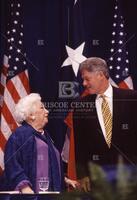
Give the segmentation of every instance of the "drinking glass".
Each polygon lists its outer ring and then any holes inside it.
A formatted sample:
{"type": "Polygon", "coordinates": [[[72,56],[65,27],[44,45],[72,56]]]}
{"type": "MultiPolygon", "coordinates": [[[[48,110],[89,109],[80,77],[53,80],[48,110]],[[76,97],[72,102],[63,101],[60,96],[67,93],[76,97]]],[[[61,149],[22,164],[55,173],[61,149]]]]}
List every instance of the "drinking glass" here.
{"type": "Polygon", "coordinates": [[[39,189],[44,192],[48,190],[49,186],[49,178],[47,177],[43,177],[39,178],[39,182],[38,180],[39,185],[39,189]]]}

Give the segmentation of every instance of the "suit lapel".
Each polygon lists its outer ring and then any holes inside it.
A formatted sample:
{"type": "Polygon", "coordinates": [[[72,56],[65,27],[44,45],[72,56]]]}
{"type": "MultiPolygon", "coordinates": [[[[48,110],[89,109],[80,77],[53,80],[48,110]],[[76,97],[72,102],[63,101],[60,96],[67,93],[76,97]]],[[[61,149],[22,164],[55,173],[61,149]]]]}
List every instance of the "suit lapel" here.
{"type": "MultiPolygon", "coordinates": [[[[113,87],[113,120],[112,135],[112,139],[114,142],[117,137],[117,133],[118,131],[117,129],[118,125],[121,121],[119,113],[121,113],[122,109],[123,109],[122,102],[120,100],[119,91],[117,90],[118,89],[113,87]]],[[[124,113],[123,111],[122,113],[124,113]]]]}

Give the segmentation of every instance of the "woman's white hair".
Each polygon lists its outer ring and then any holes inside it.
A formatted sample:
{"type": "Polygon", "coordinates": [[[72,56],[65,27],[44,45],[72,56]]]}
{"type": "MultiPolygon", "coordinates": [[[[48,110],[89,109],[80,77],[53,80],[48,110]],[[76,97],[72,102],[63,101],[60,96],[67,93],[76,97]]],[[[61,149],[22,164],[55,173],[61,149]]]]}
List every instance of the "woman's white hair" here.
{"type": "Polygon", "coordinates": [[[37,93],[32,93],[20,99],[18,103],[16,104],[15,109],[15,116],[18,123],[20,124],[24,121],[26,121],[28,116],[35,111],[35,104],[37,101],[41,101],[41,98],[39,94],[37,93]]]}

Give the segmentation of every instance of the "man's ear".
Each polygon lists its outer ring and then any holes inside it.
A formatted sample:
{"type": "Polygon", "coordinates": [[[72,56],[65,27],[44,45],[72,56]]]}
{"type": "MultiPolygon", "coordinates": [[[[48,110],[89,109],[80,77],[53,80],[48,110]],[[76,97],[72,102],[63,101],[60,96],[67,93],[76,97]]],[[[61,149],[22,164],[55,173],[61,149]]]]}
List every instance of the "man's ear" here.
{"type": "Polygon", "coordinates": [[[98,75],[101,79],[102,78],[104,77],[104,73],[102,71],[98,71],[98,75]]]}

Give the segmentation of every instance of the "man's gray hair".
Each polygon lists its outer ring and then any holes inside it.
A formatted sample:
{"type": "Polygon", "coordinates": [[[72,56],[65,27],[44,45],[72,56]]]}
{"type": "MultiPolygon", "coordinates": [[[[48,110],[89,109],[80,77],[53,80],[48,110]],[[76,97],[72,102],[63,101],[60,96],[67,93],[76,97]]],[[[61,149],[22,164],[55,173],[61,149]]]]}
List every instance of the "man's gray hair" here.
{"type": "Polygon", "coordinates": [[[102,71],[106,78],[109,79],[109,72],[108,67],[106,61],[101,58],[97,57],[90,57],[92,58],[87,58],[85,61],[80,64],[80,68],[79,69],[81,73],[83,70],[86,70],[90,72],[102,71]]]}
{"type": "Polygon", "coordinates": [[[28,116],[35,111],[35,104],[37,101],[41,101],[41,98],[39,94],[37,93],[32,93],[20,99],[18,103],[16,104],[15,109],[15,117],[18,123],[20,124],[24,121],[26,121],[28,116]]]}

